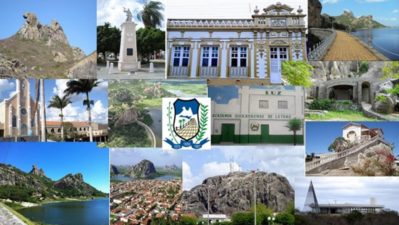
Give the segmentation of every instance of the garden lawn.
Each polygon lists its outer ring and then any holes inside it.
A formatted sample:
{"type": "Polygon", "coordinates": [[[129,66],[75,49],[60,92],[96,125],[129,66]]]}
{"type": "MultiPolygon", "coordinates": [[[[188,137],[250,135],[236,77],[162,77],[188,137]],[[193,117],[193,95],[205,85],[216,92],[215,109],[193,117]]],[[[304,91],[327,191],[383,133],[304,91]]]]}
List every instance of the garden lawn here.
{"type": "Polygon", "coordinates": [[[306,116],[307,121],[308,120],[323,120],[342,121],[377,121],[379,120],[373,118],[367,117],[363,115],[363,112],[357,111],[345,110],[347,111],[329,111],[323,115],[313,114],[306,116]]]}

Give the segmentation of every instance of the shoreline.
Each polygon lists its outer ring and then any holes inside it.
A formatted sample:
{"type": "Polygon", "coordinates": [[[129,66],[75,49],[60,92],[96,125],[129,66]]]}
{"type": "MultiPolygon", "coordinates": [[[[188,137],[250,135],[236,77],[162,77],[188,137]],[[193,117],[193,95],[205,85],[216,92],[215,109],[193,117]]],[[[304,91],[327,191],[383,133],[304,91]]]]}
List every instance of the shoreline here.
{"type": "Polygon", "coordinates": [[[109,195],[105,197],[100,197],[80,198],[69,198],[53,200],[45,200],[38,203],[28,202],[22,202],[8,201],[5,199],[0,199],[0,203],[2,203],[6,205],[6,203],[11,203],[20,206],[20,208],[16,209],[15,209],[12,207],[15,211],[16,210],[35,207],[42,206],[46,204],[58,203],[69,202],[83,202],[92,200],[103,199],[109,199],[109,195]]]}

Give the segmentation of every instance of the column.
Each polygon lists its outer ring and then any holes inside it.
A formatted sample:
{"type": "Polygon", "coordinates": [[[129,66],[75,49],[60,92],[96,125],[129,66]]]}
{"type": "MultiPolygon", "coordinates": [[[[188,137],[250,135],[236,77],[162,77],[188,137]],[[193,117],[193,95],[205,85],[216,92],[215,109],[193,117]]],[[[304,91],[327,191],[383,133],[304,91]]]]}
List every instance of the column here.
{"type": "Polygon", "coordinates": [[[41,133],[41,140],[42,142],[46,142],[46,124],[45,117],[46,119],[45,112],[45,108],[44,87],[44,80],[42,79],[41,78],[39,82],[40,88],[40,106],[39,104],[40,110],[40,115],[41,133]]]}
{"type": "MultiPolygon", "coordinates": [[[[12,118],[12,108],[11,101],[8,108],[9,109],[8,124],[8,134],[9,136],[13,136],[12,118]]],[[[7,101],[4,103],[7,104],[7,101]]]]}
{"type": "Polygon", "coordinates": [[[26,86],[27,90],[26,96],[27,112],[27,134],[28,136],[32,135],[31,118],[31,103],[30,99],[31,101],[30,94],[30,84],[28,79],[27,81],[27,88],[26,86]]]}
{"type": "Polygon", "coordinates": [[[255,67],[257,59],[256,58],[255,44],[255,40],[253,40],[251,45],[250,52],[250,57],[252,58],[251,61],[251,74],[250,72],[251,79],[254,79],[255,77],[255,67]]]}
{"type": "Polygon", "coordinates": [[[191,68],[190,77],[192,78],[196,78],[197,73],[198,59],[198,50],[199,42],[200,41],[196,40],[194,41],[193,42],[193,49],[191,59],[191,68]]]}
{"type": "Polygon", "coordinates": [[[222,41],[222,45],[221,60],[221,72],[220,77],[222,78],[226,78],[227,76],[227,65],[228,55],[227,57],[228,48],[227,41],[225,40],[220,40],[222,41]]]}
{"type": "Polygon", "coordinates": [[[35,134],[33,135],[38,136],[39,136],[39,114],[37,109],[34,115],[35,119],[35,134]]]}
{"type": "Polygon", "coordinates": [[[17,136],[20,136],[21,132],[21,96],[20,83],[21,83],[19,79],[16,79],[17,94],[17,106],[16,110],[17,122],[16,131],[17,129],[17,136]]]}

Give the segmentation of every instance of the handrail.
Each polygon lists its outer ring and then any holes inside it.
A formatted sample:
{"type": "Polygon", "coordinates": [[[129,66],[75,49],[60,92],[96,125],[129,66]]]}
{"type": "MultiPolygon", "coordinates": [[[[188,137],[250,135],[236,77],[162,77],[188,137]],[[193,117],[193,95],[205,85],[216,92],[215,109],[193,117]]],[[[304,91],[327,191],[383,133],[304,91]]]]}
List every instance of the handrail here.
{"type": "Polygon", "coordinates": [[[362,144],[354,146],[353,147],[343,151],[331,154],[330,156],[324,157],[315,161],[309,162],[306,163],[306,171],[309,171],[317,167],[325,164],[329,162],[333,161],[337,159],[340,159],[349,155],[372,143],[376,140],[380,138],[378,135],[370,139],[369,138],[363,139],[362,138],[361,142],[367,140],[369,140],[368,141],[362,144]]]}
{"type": "Polygon", "coordinates": [[[330,34],[321,40],[322,41],[313,46],[313,51],[310,47],[308,54],[308,60],[320,60],[324,57],[328,50],[331,46],[336,37],[336,31],[332,29],[326,29],[310,28],[310,31],[312,31],[331,32],[330,34]]]}

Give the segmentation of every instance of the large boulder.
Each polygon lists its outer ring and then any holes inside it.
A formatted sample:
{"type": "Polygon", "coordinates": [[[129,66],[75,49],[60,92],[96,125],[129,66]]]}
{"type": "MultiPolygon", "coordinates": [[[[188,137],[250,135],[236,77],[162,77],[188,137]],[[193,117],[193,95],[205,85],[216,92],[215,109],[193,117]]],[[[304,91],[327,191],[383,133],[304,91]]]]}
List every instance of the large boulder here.
{"type": "Polygon", "coordinates": [[[322,24],[321,12],[322,10],[322,5],[319,0],[309,0],[308,3],[308,27],[311,28],[320,28],[322,24]]]}
{"type": "Polygon", "coordinates": [[[209,194],[210,213],[217,214],[225,214],[230,215],[235,212],[250,210],[253,206],[254,186],[254,179],[256,183],[256,190],[257,202],[265,205],[279,212],[284,211],[289,203],[294,201],[294,190],[286,178],[275,173],[258,172],[254,173],[242,172],[234,172],[227,175],[211,177],[204,180],[202,184],[195,187],[189,191],[185,191],[182,196],[182,200],[183,208],[189,213],[193,213],[200,216],[208,211],[208,196],[209,194]]]}
{"type": "Polygon", "coordinates": [[[156,174],[156,170],[154,165],[151,161],[147,160],[143,160],[137,164],[133,166],[128,169],[128,172],[131,177],[138,178],[148,178],[156,174]]]}
{"type": "Polygon", "coordinates": [[[395,163],[395,158],[392,152],[392,147],[387,145],[383,143],[381,143],[368,149],[358,155],[357,162],[351,166],[352,170],[360,175],[371,176],[391,176],[395,174],[397,167],[395,163]]]}

